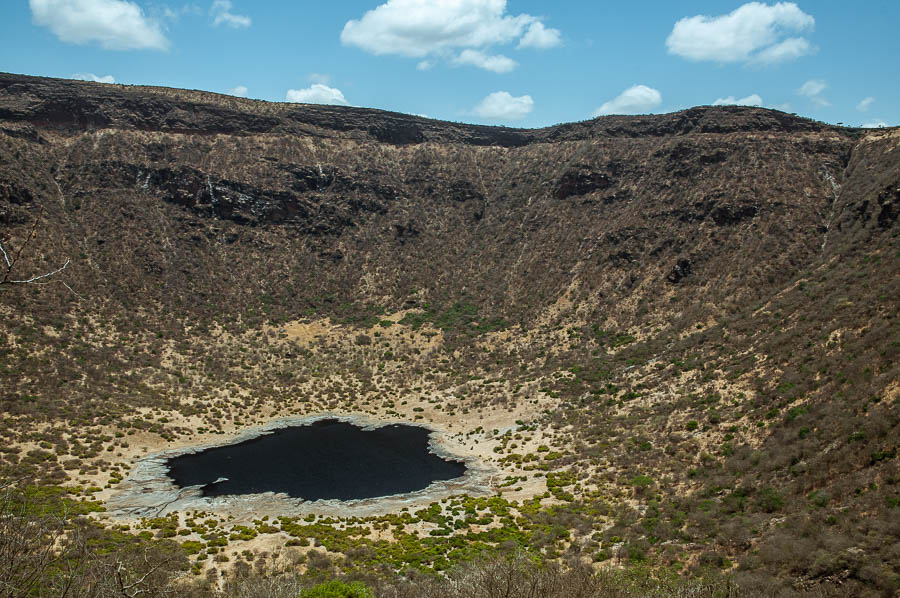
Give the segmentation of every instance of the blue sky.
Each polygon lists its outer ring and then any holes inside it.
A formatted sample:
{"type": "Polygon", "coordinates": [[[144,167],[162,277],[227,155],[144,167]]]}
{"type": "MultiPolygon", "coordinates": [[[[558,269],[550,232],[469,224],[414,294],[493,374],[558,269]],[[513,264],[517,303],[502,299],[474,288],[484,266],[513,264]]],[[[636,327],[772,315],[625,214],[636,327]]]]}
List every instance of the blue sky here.
{"type": "Polygon", "coordinates": [[[663,113],[711,103],[743,103],[775,108],[829,122],[871,126],[900,124],[900,0],[761,2],[638,0],[630,2],[540,2],[527,0],[347,0],[327,3],[282,0],[4,0],[0,9],[0,70],[14,73],[209,90],[267,100],[342,103],[424,115],[445,120],[530,127],[582,120],[609,113],[663,113]]]}

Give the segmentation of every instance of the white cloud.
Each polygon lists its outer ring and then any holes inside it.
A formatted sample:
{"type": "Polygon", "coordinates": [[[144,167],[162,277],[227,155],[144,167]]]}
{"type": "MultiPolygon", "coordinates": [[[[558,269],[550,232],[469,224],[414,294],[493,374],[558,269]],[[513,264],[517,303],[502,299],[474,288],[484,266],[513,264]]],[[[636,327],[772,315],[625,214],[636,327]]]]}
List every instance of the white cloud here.
{"type": "Polygon", "coordinates": [[[830,106],[830,102],[821,96],[821,93],[826,89],[827,85],[824,80],[809,80],[802,85],[797,91],[797,94],[807,97],[815,104],[822,107],[830,106]]]}
{"type": "Polygon", "coordinates": [[[248,92],[248,88],[242,85],[238,85],[228,91],[228,94],[233,96],[240,97],[247,97],[248,92]]]}
{"type": "Polygon", "coordinates": [[[869,122],[862,124],[862,128],[884,128],[890,126],[886,122],[882,121],[872,121],[874,122],[869,122]]]}
{"type": "Polygon", "coordinates": [[[161,9],[163,17],[172,21],[178,21],[181,17],[186,15],[195,16],[204,14],[201,8],[195,4],[188,4],[175,9],[168,6],[163,6],[161,9]]]}
{"type": "Polygon", "coordinates": [[[454,48],[479,47],[508,42],[520,36],[527,25],[534,21],[534,17],[527,15],[510,16],[505,14],[505,0],[388,0],[387,2],[369,11],[359,20],[351,20],[346,23],[341,35],[342,42],[347,45],[354,45],[374,54],[397,54],[418,58],[454,48]]]}
{"type": "MultiPolygon", "coordinates": [[[[506,12],[506,0],[388,0],[357,19],[348,21],[342,30],[341,40],[344,45],[355,46],[376,55],[394,54],[422,60],[417,67],[421,70],[434,63],[425,58],[449,58],[459,64],[469,64],[497,72],[497,61],[474,60],[466,51],[477,51],[487,56],[486,50],[493,46],[511,43],[518,39],[520,48],[549,48],[559,43],[560,34],[559,30],[545,28],[538,18],[527,14],[511,15],[506,12]]],[[[503,68],[507,68],[512,61],[507,58],[503,68]]]]}
{"type": "Polygon", "coordinates": [[[827,86],[824,80],[809,80],[802,85],[798,90],[797,93],[808,97],[813,97],[819,95],[827,86]]]}
{"type": "Polygon", "coordinates": [[[213,25],[217,27],[223,24],[233,28],[244,28],[249,27],[252,23],[251,18],[243,15],[238,15],[231,12],[233,7],[231,0],[214,0],[210,9],[210,13],[213,17],[213,25]]]}
{"type": "Polygon", "coordinates": [[[499,91],[490,94],[483,99],[473,110],[474,114],[482,118],[496,120],[515,120],[522,119],[533,110],[534,102],[530,95],[525,95],[518,97],[514,97],[506,91],[499,91]]]}
{"type": "Polygon", "coordinates": [[[98,76],[92,73],[75,73],[70,78],[75,80],[86,81],[90,81],[109,84],[115,83],[115,79],[112,75],[98,76]]]}
{"type": "Polygon", "coordinates": [[[864,112],[868,110],[875,101],[875,98],[870,96],[865,98],[858,103],[856,107],[858,111],[864,112]]]}
{"type": "Polygon", "coordinates": [[[712,61],[724,63],[741,62],[770,64],[798,58],[813,52],[814,48],[805,37],[786,37],[788,33],[808,31],[814,29],[815,21],[811,15],[804,13],[794,2],[779,2],[770,6],[761,2],[748,2],[727,15],[713,17],[702,15],[683,18],[676,23],[666,42],[668,52],[694,61],[712,61]]]}
{"type": "Polygon", "coordinates": [[[560,44],[561,34],[560,30],[545,27],[543,23],[539,22],[534,22],[529,27],[527,31],[518,44],[517,48],[533,48],[544,49],[554,47],[560,44]]]}
{"type": "Polygon", "coordinates": [[[331,76],[327,74],[313,72],[308,76],[308,80],[312,83],[319,83],[325,85],[331,84],[331,76]]]}
{"type": "Polygon", "coordinates": [[[658,90],[644,85],[635,85],[625,90],[615,98],[605,103],[593,112],[593,116],[598,116],[612,114],[632,114],[645,113],[661,104],[662,100],[662,96],[658,90]]]}
{"type": "Polygon", "coordinates": [[[466,49],[459,54],[452,62],[457,65],[470,65],[501,74],[509,72],[515,69],[518,65],[515,61],[503,55],[487,55],[480,51],[471,49],[466,49]]]}
{"type": "Polygon", "coordinates": [[[752,58],[752,62],[762,64],[773,64],[789,60],[793,60],[813,53],[814,49],[808,40],[804,38],[789,38],[781,42],[770,46],[762,50],[752,58]]]}
{"type": "Polygon", "coordinates": [[[321,104],[342,105],[347,106],[349,104],[340,90],[320,83],[314,83],[310,87],[298,90],[289,89],[286,95],[286,101],[300,103],[321,104]]]}
{"type": "Polygon", "coordinates": [[[736,99],[735,96],[729,96],[725,98],[719,98],[712,103],[713,106],[733,105],[742,106],[761,106],[763,102],[761,97],[757,94],[752,94],[744,98],[736,99]]]}
{"type": "Polygon", "coordinates": [[[434,61],[424,60],[417,63],[416,69],[421,71],[430,70],[434,65],[434,61]]]}
{"type": "Polygon", "coordinates": [[[110,50],[154,49],[163,50],[169,48],[169,42],[163,33],[159,23],[147,18],[138,4],[125,0],[29,0],[33,22],[37,25],[49,28],[61,41],[76,44],[98,43],[102,48],[110,50]]]}

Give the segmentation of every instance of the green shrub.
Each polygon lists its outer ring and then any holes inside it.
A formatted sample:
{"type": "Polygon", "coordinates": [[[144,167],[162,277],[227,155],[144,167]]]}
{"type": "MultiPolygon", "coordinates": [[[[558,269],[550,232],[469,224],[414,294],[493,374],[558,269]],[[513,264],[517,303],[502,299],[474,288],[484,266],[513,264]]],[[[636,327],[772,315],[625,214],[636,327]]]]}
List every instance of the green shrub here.
{"type": "Polygon", "coordinates": [[[810,503],[810,508],[824,508],[829,503],[830,499],[829,494],[823,491],[812,491],[808,496],[810,503]]]}
{"type": "Polygon", "coordinates": [[[373,598],[373,594],[366,586],[359,582],[344,583],[336,580],[332,580],[304,590],[300,594],[300,598],[373,598]]]}
{"type": "Polygon", "coordinates": [[[767,513],[771,513],[779,511],[783,508],[784,501],[783,497],[773,488],[763,488],[757,495],[756,503],[758,508],[762,511],[767,513]]]}
{"type": "Polygon", "coordinates": [[[191,555],[197,554],[206,547],[203,542],[189,540],[182,543],[181,545],[184,550],[186,554],[191,555]]]}
{"type": "Polygon", "coordinates": [[[654,480],[650,477],[645,475],[640,474],[633,477],[631,481],[631,485],[636,488],[645,488],[653,484],[654,480]]]}

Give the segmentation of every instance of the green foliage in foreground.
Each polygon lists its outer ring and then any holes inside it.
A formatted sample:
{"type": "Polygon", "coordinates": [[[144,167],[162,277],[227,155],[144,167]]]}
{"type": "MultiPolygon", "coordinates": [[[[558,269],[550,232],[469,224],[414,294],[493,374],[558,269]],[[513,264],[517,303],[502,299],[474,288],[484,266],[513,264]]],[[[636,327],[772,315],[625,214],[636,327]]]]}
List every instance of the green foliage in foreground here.
{"type": "Polygon", "coordinates": [[[359,582],[344,583],[336,580],[332,580],[302,591],[299,598],[373,598],[373,594],[366,586],[359,582]]]}
{"type": "Polygon", "coordinates": [[[71,517],[106,510],[99,503],[69,497],[79,489],[73,489],[56,486],[44,486],[30,485],[18,491],[7,493],[3,498],[8,501],[8,506],[21,514],[37,517],[71,517]]]}
{"type": "Polygon", "coordinates": [[[324,583],[305,574],[288,571],[279,574],[261,573],[230,579],[220,595],[247,598],[297,598],[299,592],[299,598],[622,598],[770,598],[775,596],[797,598],[824,595],[780,592],[775,586],[748,581],[746,586],[737,583],[733,578],[711,570],[697,578],[685,578],[664,570],[653,571],[643,566],[624,569],[595,571],[587,565],[574,562],[567,566],[534,558],[521,552],[465,562],[447,571],[445,575],[409,575],[380,579],[366,577],[368,586],[340,575],[324,583]]]}
{"type": "Polygon", "coordinates": [[[150,539],[103,528],[82,515],[98,510],[94,504],[70,499],[65,488],[22,486],[0,479],[0,596],[67,596],[91,598],[109,596],[161,595],[187,568],[188,563],[183,550],[171,541],[150,539]]]}

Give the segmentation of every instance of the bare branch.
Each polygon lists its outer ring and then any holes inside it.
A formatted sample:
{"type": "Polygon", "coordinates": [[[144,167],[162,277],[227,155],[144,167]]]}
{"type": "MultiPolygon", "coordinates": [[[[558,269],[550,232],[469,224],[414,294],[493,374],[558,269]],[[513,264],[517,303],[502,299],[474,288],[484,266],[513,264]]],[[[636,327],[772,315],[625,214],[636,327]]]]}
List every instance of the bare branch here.
{"type": "Polygon", "coordinates": [[[12,264],[8,255],[4,248],[3,247],[1,242],[0,245],[0,253],[1,251],[6,262],[8,269],[11,269],[12,265],[12,264]]]}
{"type": "Polygon", "coordinates": [[[130,583],[126,583],[126,576],[128,570],[121,558],[117,557],[115,563],[115,575],[118,591],[123,597],[130,598],[134,598],[142,594],[158,590],[156,589],[152,590],[146,587],[142,587],[149,577],[166,566],[171,562],[172,558],[166,558],[152,566],[145,550],[143,557],[145,564],[151,567],[142,576],[130,583]]]}
{"type": "Polygon", "coordinates": [[[22,244],[16,252],[14,257],[10,263],[10,270],[18,260],[28,243],[36,237],[36,233],[37,227],[43,215],[44,209],[42,205],[39,212],[39,213],[32,226],[31,230],[22,244]]]}
{"type": "Polygon", "coordinates": [[[66,268],[70,264],[70,260],[67,258],[65,264],[59,268],[53,271],[39,275],[33,277],[25,280],[9,280],[5,282],[15,284],[25,284],[34,282],[39,280],[45,278],[52,276],[60,272],[66,268]]]}
{"type": "Polygon", "coordinates": [[[24,250],[31,240],[37,237],[37,227],[42,217],[44,209],[42,205],[39,213],[32,226],[31,230],[19,248],[14,253],[12,259],[0,242],[0,250],[6,263],[6,269],[3,276],[0,280],[0,285],[7,284],[27,284],[34,283],[42,279],[56,275],[63,270],[71,263],[67,257],[65,264],[55,270],[34,276],[30,278],[21,280],[11,279],[13,269],[18,262],[24,250]]]}
{"type": "Polygon", "coordinates": [[[85,298],[82,296],[71,288],[68,284],[63,281],[59,281],[64,286],[78,298],[83,300],[85,298]]]}

